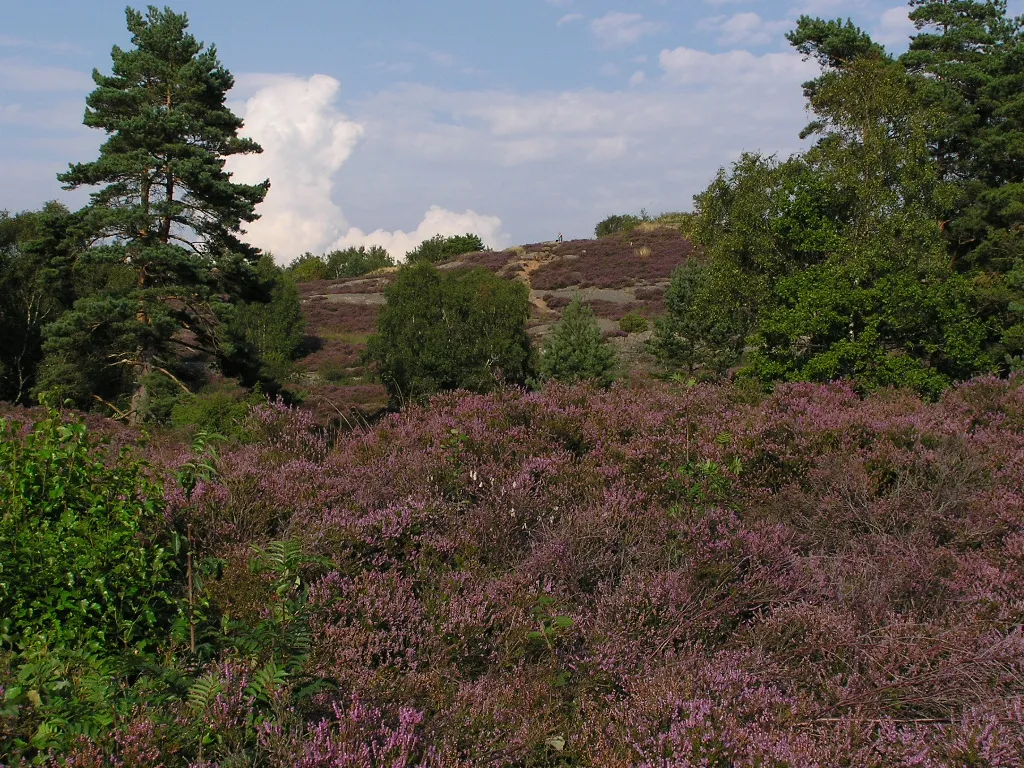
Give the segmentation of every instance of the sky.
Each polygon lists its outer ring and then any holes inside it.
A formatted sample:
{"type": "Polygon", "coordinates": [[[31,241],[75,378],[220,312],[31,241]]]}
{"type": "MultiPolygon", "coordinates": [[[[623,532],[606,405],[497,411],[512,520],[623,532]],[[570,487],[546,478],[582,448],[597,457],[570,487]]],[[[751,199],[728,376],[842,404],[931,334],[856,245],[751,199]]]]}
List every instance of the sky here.
{"type": "MultiPolygon", "coordinates": [[[[195,37],[216,46],[221,60],[237,79],[229,100],[265,153],[231,161],[229,168],[241,182],[271,179],[271,190],[246,238],[286,263],[306,250],[317,253],[351,245],[383,245],[397,258],[431,235],[478,232],[490,247],[592,236],[595,224],[609,214],[691,210],[693,197],[745,150],[785,156],[800,149],[799,131],[807,121],[800,84],[816,75],[816,67],[791,49],[783,36],[801,14],[852,20],[896,52],[904,50],[913,28],[897,0],[308,0],[177,0],[170,7],[188,14],[195,37]]],[[[70,163],[94,159],[104,134],[81,125],[93,68],[109,73],[111,46],[130,47],[122,0],[0,1],[0,209],[26,210],[56,198],[74,207],[86,202],[86,191],[64,192],[54,177],[70,163]]],[[[1024,0],[1010,0],[1010,13],[1024,14],[1024,0]]]]}

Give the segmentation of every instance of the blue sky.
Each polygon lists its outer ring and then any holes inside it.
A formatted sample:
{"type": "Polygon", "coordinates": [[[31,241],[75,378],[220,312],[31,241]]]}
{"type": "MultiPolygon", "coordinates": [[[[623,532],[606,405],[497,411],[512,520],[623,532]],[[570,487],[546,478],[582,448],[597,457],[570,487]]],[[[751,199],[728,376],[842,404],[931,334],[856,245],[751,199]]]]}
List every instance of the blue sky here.
{"type": "MultiPolygon", "coordinates": [[[[597,220],[617,212],[685,210],[715,172],[746,150],[786,153],[799,149],[798,132],[806,121],[799,84],[815,71],[788,48],[783,36],[800,14],[850,18],[898,50],[911,30],[900,0],[693,0],[514,0],[350,0],[346,2],[222,0],[180,0],[171,7],[189,14],[195,36],[217,46],[221,59],[238,79],[232,102],[266,152],[233,167],[242,180],[271,177],[272,190],[250,237],[285,262],[301,252],[359,243],[383,244],[399,256],[413,243],[436,232],[479,231],[493,246],[591,234],[597,220]]],[[[61,191],[53,175],[69,162],[91,159],[103,137],[80,124],[93,66],[108,72],[111,45],[128,45],[123,2],[5,2],[0,26],[0,208],[23,210],[53,198],[82,201],[61,191]]],[[[1024,0],[1013,0],[1010,11],[1024,14],[1024,0]]]]}

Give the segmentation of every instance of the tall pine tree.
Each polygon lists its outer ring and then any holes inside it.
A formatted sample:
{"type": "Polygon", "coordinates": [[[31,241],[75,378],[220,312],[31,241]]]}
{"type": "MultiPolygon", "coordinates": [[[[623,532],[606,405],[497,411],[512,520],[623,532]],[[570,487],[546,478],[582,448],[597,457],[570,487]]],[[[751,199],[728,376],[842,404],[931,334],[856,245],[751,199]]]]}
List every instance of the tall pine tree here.
{"type": "Polygon", "coordinates": [[[256,220],[255,206],[264,199],[270,182],[250,186],[234,183],[225,168],[226,157],[262,151],[255,142],[238,136],[243,122],[224,105],[234,80],[218,59],[216,51],[189,35],[187,16],[150,6],[145,14],[129,8],[126,12],[133,49],[112,48],[112,75],[92,73],[96,88],[88,97],[84,123],[109,135],[96,161],[73,165],[58,177],[68,190],[86,186],[100,187],[81,214],[82,228],[94,245],[83,259],[106,267],[110,282],[92,296],[81,300],[49,330],[44,387],[55,386],[79,400],[98,398],[138,422],[150,413],[152,392],[168,387],[186,388],[180,366],[184,358],[224,360],[234,352],[219,328],[231,305],[251,284],[257,251],[241,242],[242,224],[256,220]]]}
{"type": "Polygon", "coordinates": [[[948,219],[946,231],[952,253],[961,269],[979,268],[996,273],[1007,273],[1024,254],[1024,18],[1010,18],[1005,0],[911,0],[911,17],[919,31],[901,62],[910,72],[923,75],[918,81],[925,103],[939,111],[943,118],[935,123],[932,139],[934,152],[945,177],[960,184],[962,193],[948,219]]]}

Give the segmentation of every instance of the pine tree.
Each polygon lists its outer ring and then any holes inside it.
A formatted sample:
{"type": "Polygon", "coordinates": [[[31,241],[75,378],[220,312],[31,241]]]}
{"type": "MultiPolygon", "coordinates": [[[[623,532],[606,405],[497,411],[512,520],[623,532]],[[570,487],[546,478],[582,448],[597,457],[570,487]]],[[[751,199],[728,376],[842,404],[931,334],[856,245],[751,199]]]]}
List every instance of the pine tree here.
{"type": "Polygon", "coordinates": [[[998,273],[1007,273],[1024,254],[1024,54],[1024,18],[1010,18],[1005,0],[911,0],[911,17],[919,30],[901,61],[911,73],[925,75],[918,80],[925,102],[942,115],[935,123],[931,140],[944,177],[961,185],[961,196],[948,216],[945,232],[952,252],[961,271],[977,268],[998,273]]]}
{"type": "Polygon", "coordinates": [[[740,317],[741,301],[723,295],[721,291],[715,292],[712,282],[715,276],[708,263],[691,259],[676,269],[665,295],[667,314],[656,319],[654,332],[648,347],[665,370],[710,378],[724,373],[739,360],[742,353],[746,329],[740,317]]]}
{"type": "Polygon", "coordinates": [[[567,306],[560,321],[542,349],[538,367],[542,379],[553,379],[567,383],[587,381],[606,387],[610,385],[614,379],[616,364],[616,353],[604,337],[590,307],[583,304],[577,295],[567,306]]]}
{"type": "Polygon", "coordinates": [[[153,387],[172,385],[187,389],[177,368],[185,355],[222,359],[233,351],[219,332],[219,319],[228,302],[240,297],[252,282],[256,251],[241,242],[242,224],[256,219],[255,206],[262,201],[270,184],[244,185],[234,183],[224,167],[227,156],[261,152],[256,142],[238,136],[243,122],[224,105],[234,79],[218,60],[215,47],[207,47],[188,33],[188,17],[150,6],[145,14],[127,8],[127,23],[134,49],[112,48],[112,75],[92,73],[97,87],[88,97],[84,123],[109,135],[96,161],[73,165],[58,177],[68,189],[98,185],[81,217],[83,230],[95,245],[83,259],[109,267],[110,282],[94,295],[80,301],[49,332],[46,386],[62,388],[79,397],[115,398],[135,423],[148,415],[153,387]]]}

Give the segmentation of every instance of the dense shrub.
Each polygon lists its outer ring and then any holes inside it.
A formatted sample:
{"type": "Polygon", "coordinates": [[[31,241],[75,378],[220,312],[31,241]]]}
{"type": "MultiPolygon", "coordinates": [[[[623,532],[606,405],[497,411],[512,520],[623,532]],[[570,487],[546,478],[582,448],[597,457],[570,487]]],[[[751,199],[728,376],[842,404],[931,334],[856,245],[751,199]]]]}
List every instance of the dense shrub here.
{"type": "Polygon", "coordinates": [[[288,267],[288,272],[297,283],[306,283],[329,279],[328,265],[324,258],[307,252],[294,260],[288,267]]]}
{"type": "Polygon", "coordinates": [[[711,298],[717,294],[710,267],[704,262],[691,260],[676,270],[665,296],[667,314],[654,320],[655,330],[648,346],[664,369],[709,377],[719,376],[740,359],[748,328],[741,314],[732,311],[730,306],[718,307],[711,298]]]}
{"type": "Polygon", "coordinates": [[[306,321],[301,309],[299,292],[292,277],[278,268],[270,256],[264,256],[257,265],[256,272],[261,284],[258,300],[236,302],[228,323],[228,332],[235,342],[249,353],[256,367],[253,375],[274,382],[282,382],[288,378],[305,333],[306,321]]]}
{"type": "Polygon", "coordinates": [[[359,277],[383,268],[395,266],[395,261],[383,247],[373,245],[368,249],[364,246],[332,251],[319,257],[307,252],[291,263],[286,271],[299,283],[359,277]]]}
{"type": "Polygon", "coordinates": [[[601,386],[609,386],[614,378],[616,363],[615,351],[606,342],[591,309],[575,297],[563,312],[561,321],[557,324],[540,351],[538,369],[541,378],[547,380],[553,379],[566,383],[588,381],[601,386]]]}
{"type": "Polygon", "coordinates": [[[95,643],[109,651],[149,648],[169,626],[177,611],[175,592],[176,564],[171,553],[150,539],[161,528],[162,489],[147,478],[142,463],[126,454],[111,465],[80,422],[63,422],[55,411],[29,428],[0,419],[0,640],[6,646],[48,645],[79,649],[95,643]]]}
{"type": "Polygon", "coordinates": [[[619,326],[621,330],[627,333],[642,333],[648,330],[649,324],[648,319],[634,312],[629,312],[619,320],[619,326]]]}
{"type": "MultiPolygon", "coordinates": [[[[725,386],[596,390],[550,385],[538,393],[449,394],[328,442],[307,413],[273,403],[251,417],[259,443],[225,450],[189,497],[175,484],[167,490],[169,519],[191,524],[198,559],[220,564],[196,584],[210,615],[250,616],[247,630],[232,619],[217,658],[189,656],[158,678],[106,670],[83,660],[61,662],[53,673],[34,665],[41,687],[6,696],[0,739],[32,736],[39,724],[26,691],[35,689],[47,709],[54,686],[70,678],[83,698],[60,715],[73,722],[99,709],[84,696],[99,679],[132,686],[112,721],[60,742],[72,765],[133,764],[180,766],[198,763],[275,765],[406,761],[405,765],[608,766],[714,764],[752,767],[1014,766],[1022,751],[1020,597],[1024,584],[1024,499],[1018,479],[1024,468],[1024,385],[984,378],[953,389],[938,403],[927,404],[903,391],[861,398],[847,385],[784,384],[771,395],[725,386]]],[[[0,684],[8,692],[20,686],[0,661],[0,684]]],[[[168,472],[196,458],[166,456],[168,472]]]]}
{"type": "Polygon", "coordinates": [[[412,263],[423,261],[434,263],[439,263],[464,254],[480,252],[485,250],[484,243],[478,235],[468,233],[464,235],[445,236],[437,235],[424,241],[416,248],[406,254],[406,263],[412,263]]]}
{"type": "Polygon", "coordinates": [[[377,365],[383,382],[395,403],[448,389],[489,390],[503,383],[522,383],[528,373],[529,343],[524,327],[530,311],[528,290],[520,283],[503,280],[481,268],[442,272],[425,260],[402,268],[396,281],[385,290],[387,303],[380,315],[377,333],[368,342],[368,358],[377,365]]]}
{"type": "Polygon", "coordinates": [[[623,215],[611,215],[604,219],[595,226],[595,237],[599,238],[615,234],[627,233],[631,231],[648,219],[647,217],[627,214],[623,215]]]}
{"type": "Polygon", "coordinates": [[[243,439],[247,436],[244,427],[245,418],[252,407],[265,401],[265,397],[259,390],[249,391],[224,383],[213,385],[200,392],[179,397],[171,412],[170,422],[173,427],[186,428],[195,432],[207,432],[235,439],[243,439]]]}

